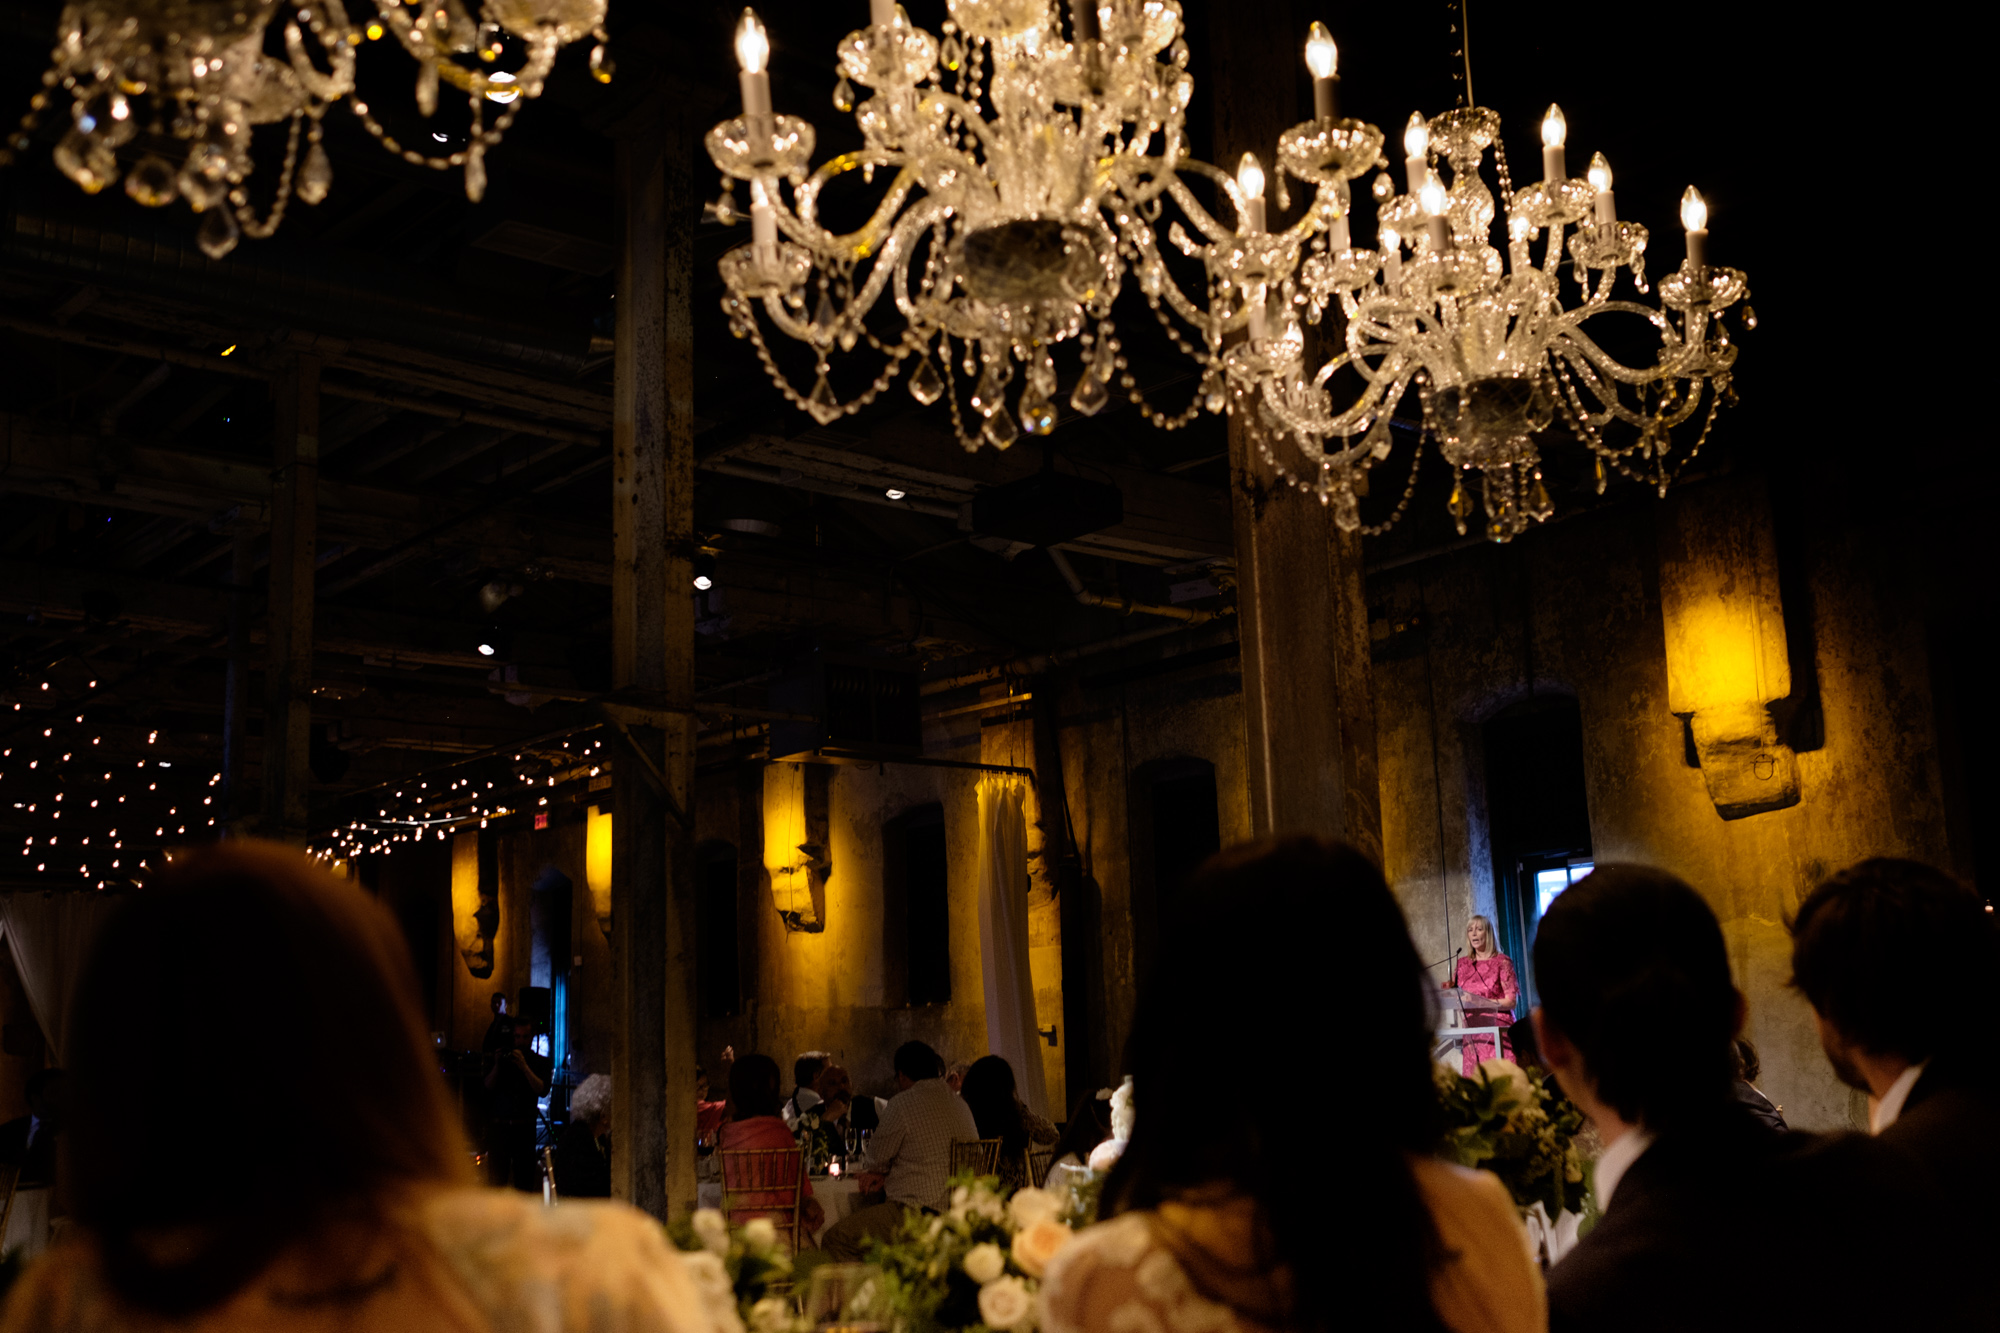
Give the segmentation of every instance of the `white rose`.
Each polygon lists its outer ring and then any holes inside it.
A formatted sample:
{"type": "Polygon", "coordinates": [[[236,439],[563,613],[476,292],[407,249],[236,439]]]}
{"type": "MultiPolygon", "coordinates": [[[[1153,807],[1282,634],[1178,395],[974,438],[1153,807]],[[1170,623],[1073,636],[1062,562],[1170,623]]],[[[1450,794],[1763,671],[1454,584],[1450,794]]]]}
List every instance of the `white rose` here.
{"type": "Polygon", "coordinates": [[[978,1304],[982,1321],[994,1329],[1013,1329],[1027,1322],[1032,1312],[1033,1299],[1021,1277],[1000,1277],[982,1286],[979,1291],[978,1304]]]}
{"type": "Polygon", "coordinates": [[[1513,1061],[1503,1058],[1492,1058],[1480,1062],[1478,1068],[1488,1083],[1496,1083],[1506,1079],[1514,1079],[1524,1090],[1530,1083],[1521,1068],[1513,1061]]]}
{"type": "Polygon", "coordinates": [[[1005,1268],[1005,1256],[998,1245],[989,1242],[976,1245],[969,1250],[963,1261],[963,1268],[967,1275],[983,1286],[1001,1277],[1005,1268]]]}
{"type": "Polygon", "coordinates": [[[774,1223],[769,1218],[756,1218],[746,1223],[743,1229],[744,1242],[748,1245],[760,1248],[768,1248],[776,1244],[777,1236],[774,1223]]]}
{"type": "Polygon", "coordinates": [[[706,1300],[724,1299],[733,1302],[733,1285],[721,1257],[706,1250],[683,1253],[682,1259],[697,1289],[706,1300]]]}
{"type": "Polygon", "coordinates": [[[1051,1218],[1038,1221],[1017,1233],[1012,1240],[1011,1253],[1017,1265],[1029,1275],[1038,1278],[1043,1275],[1049,1262],[1075,1236],[1068,1226],[1051,1218]]]}
{"type": "Polygon", "coordinates": [[[691,1220],[693,1230],[705,1249],[717,1255],[726,1254],[729,1246],[729,1236],[726,1220],[719,1210],[707,1208],[696,1209],[691,1220]]]}
{"type": "Polygon", "coordinates": [[[952,1192],[947,1215],[954,1221],[961,1220],[965,1217],[970,1201],[970,1192],[965,1186],[958,1186],[952,1192]]]}
{"type": "Polygon", "coordinates": [[[1136,1118],[1136,1109],[1134,1105],[1134,1082],[1129,1074],[1112,1094],[1110,1111],[1113,1138],[1121,1143],[1130,1139],[1136,1118]]]}
{"type": "Polygon", "coordinates": [[[1042,1221],[1056,1219],[1064,1210],[1064,1202],[1060,1197],[1044,1189],[1024,1188],[1014,1194],[1008,1204],[1008,1212],[1015,1226],[1024,1229],[1042,1221]]]}
{"type": "Polygon", "coordinates": [[[1124,1141],[1114,1138],[1104,1141],[1091,1151],[1087,1165],[1091,1171],[1101,1173],[1109,1171],[1119,1159],[1126,1146],[1124,1141]]]}
{"type": "Polygon", "coordinates": [[[792,1327],[791,1305],[784,1297],[764,1297],[754,1304],[750,1313],[750,1323],[757,1333],[784,1333],[792,1327]]]}

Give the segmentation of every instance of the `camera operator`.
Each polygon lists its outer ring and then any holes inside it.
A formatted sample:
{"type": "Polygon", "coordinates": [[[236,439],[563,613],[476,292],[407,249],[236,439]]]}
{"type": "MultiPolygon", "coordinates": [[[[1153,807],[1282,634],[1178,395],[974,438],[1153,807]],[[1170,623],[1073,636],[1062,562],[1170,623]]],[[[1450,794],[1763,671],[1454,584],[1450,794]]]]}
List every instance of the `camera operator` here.
{"type": "Polygon", "coordinates": [[[497,1048],[500,1035],[508,1037],[507,1044],[487,1055],[488,1067],[483,1082],[488,1094],[487,1143],[489,1182],[497,1187],[511,1184],[522,1191],[539,1192],[541,1187],[536,1155],[537,1100],[549,1088],[553,1062],[529,1048],[534,1032],[533,1024],[497,1016],[489,1039],[497,1048]]]}

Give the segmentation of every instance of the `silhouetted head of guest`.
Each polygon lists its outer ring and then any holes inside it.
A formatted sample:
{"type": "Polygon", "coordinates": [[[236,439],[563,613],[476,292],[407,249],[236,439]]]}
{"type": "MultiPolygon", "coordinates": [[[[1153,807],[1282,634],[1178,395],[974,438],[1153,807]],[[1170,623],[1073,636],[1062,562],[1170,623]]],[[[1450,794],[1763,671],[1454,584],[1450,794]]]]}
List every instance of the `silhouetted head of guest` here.
{"type": "Polygon", "coordinates": [[[735,1120],[743,1120],[756,1117],[780,1115],[783,1102],[779,1069],[772,1057],[753,1053],[738,1059],[731,1068],[729,1076],[730,1099],[733,1104],[735,1120]]]}
{"type": "Polygon", "coordinates": [[[829,1053],[822,1051],[811,1051],[800,1054],[794,1061],[794,1088],[813,1088],[820,1073],[830,1061],[829,1053]]]}
{"type": "Polygon", "coordinates": [[[1372,1329],[1439,1329],[1427,1286],[1438,1242],[1408,1158],[1434,1149],[1441,1127],[1430,1054],[1435,1023],[1434,991],[1397,903],[1378,869],[1357,850],[1315,837],[1292,835],[1227,847],[1194,872],[1164,925],[1157,958],[1141,990],[1127,1056],[1137,1113],[1134,1132],[1100,1196],[1103,1216],[1180,1201],[1247,1196],[1258,1204],[1262,1257],[1271,1272],[1276,1324],[1303,1333],[1340,1325],[1372,1329]],[[1329,1247],[1324,1199],[1302,1185],[1328,1144],[1339,1144],[1340,1197],[1369,1221],[1329,1247]],[[1265,1073],[1271,1081],[1250,1093],[1217,1095],[1187,1078],[1190,1051],[1265,1073]],[[1334,1041],[1338,1059],[1315,1059],[1334,1041]]]}
{"type": "Polygon", "coordinates": [[[496,992],[491,995],[490,1002],[490,1009],[493,1015],[497,1017],[506,1014],[508,1010],[508,1001],[504,992],[496,992]]]}
{"type": "Polygon", "coordinates": [[[1027,1135],[1018,1100],[1015,1074],[1010,1064],[999,1055],[987,1055],[969,1065],[958,1093],[972,1112],[981,1138],[1001,1138],[1004,1153],[1018,1153],[1027,1147],[1027,1135]]]}
{"type": "Polygon", "coordinates": [[[845,1103],[853,1101],[851,1078],[848,1069],[836,1064],[829,1064],[820,1073],[814,1084],[814,1088],[825,1101],[845,1103]]]}
{"type": "Polygon", "coordinates": [[[101,1242],[108,1278],[120,1296],[143,1308],[175,1315],[208,1307],[236,1292],[283,1249],[326,1224],[369,1220],[411,1187],[468,1183],[470,1158],[432,1054],[408,947],[391,917],[363,892],[277,845],[237,842],[180,855],[110,917],[91,948],[74,1001],[70,1042],[75,1093],[68,1152],[74,1216],[101,1242]],[[213,1100],[194,1093],[187,1046],[134,1015],[163,1012],[197,1024],[209,1049],[227,1052],[231,1083],[251,1113],[219,1117],[213,1100]]]}
{"type": "Polygon", "coordinates": [[[1837,1074],[1852,1087],[1869,1090],[1858,1056],[1891,1057],[1910,1065],[1980,1041],[1973,1024],[1982,1023],[1989,1006],[1990,970],[1999,945],[1993,917],[1978,893],[1939,871],[1915,861],[1877,857],[1831,876],[1806,899],[1793,922],[1793,983],[1815,1009],[1824,1048],[1837,1074]]]}
{"type": "Polygon", "coordinates": [[[934,1049],[926,1043],[912,1040],[898,1047],[893,1058],[893,1066],[899,1086],[905,1089],[914,1083],[943,1077],[945,1067],[942,1059],[934,1049]]]}
{"type": "Polygon", "coordinates": [[[1535,1021],[1542,1057],[1569,1095],[1587,1110],[1593,1101],[1615,1112],[1621,1120],[1662,1133],[1728,1102],[1736,1073],[1732,1043],[1742,1024],[1743,1001],[1732,980],[1723,934],[1712,910],[1694,889],[1667,871],[1630,865],[1601,866],[1557,896],[1540,922],[1533,950],[1541,1005],[1535,1021]]]}

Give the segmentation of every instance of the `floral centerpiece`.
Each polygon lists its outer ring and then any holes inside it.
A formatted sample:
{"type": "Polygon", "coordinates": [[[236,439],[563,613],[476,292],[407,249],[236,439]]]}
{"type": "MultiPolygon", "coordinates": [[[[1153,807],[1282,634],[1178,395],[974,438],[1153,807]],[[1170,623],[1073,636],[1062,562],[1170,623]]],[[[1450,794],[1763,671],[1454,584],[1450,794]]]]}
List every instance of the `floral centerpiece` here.
{"type": "Polygon", "coordinates": [[[769,1219],[754,1219],[732,1232],[720,1211],[704,1208],[668,1228],[670,1238],[683,1255],[685,1266],[702,1298],[704,1309],[718,1333],[746,1333],[746,1325],[757,1333],[780,1333],[793,1327],[792,1304],[788,1299],[771,1294],[773,1287],[791,1278],[793,1263],[780,1244],[775,1225],[769,1219]]]}
{"type": "Polygon", "coordinates": [[[1539,1204],[1551,1220],[1564,1211],[1582,1213],[1588,1193],[1581,1154],[1575,1139],[1584,1119],[1544,1072],[1525,1070],[1506,1058],[1482,1061],[1474,1078],[1442,1064],[1434,1065],[1434,1079],[1447,1124],[1442,1154],[1466,1166],[1488,1170],[1500,1178],[1524,1214],[1539,1204]]]}
{"type": "Polygon", "coordinates": [[[820,1110],[817,1106],[800,1114],[794,1128],[794,1138],[802,1150],[808,1172],[814,1174],[825,1174],[834,1155],[832,1135],[833,1127],[823,1124],[820,1110]]]}
{"type": "Polygon", "coordinates": [[[1027,1187],[1004,1199],[994,1178],[964,1175],[954,1178],[950,1206],[941,1216],[912,1215],[895,1238],[874,1243],[868,1257],[884,1271],[891,1302],[910,1333],[936,1333],[972,1329],[1027,1331],[1035,1328],[1039,1282],[1052,1258],[1074,1237],[1072,1202],[1053,1192],[1027,1187]]]}

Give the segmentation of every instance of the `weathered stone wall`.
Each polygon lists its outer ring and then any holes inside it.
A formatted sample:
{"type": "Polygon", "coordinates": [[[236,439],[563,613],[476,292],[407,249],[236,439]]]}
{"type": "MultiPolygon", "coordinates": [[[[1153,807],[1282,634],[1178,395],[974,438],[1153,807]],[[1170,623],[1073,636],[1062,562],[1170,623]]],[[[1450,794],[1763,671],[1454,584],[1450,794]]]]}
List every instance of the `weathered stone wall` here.
{"type": "MultiPolygon", "coordinates": [[[[1724,820],[1699,769],[1688,765],[1682,720],[1670,711],[1655,532],[1643,509],[1622,508],[1565,521],[1508,548],[1477,547],[1375,576],[1369,592],[1378,614],[1376,674],[1386,865],[1426,958],[1442,956],[1458,943],[1468,914],[1493,911],[1493,868],[1484,830],[1480,725],[1502,708],[1535,693],[1573,694],[1581,712],[1593,852],[1598,864],[1624,860],[1661,866],[1683,876],[1709,899],[1723,922],[1739,984],[1749,998],[1749,1034],[1763,1055],[1763,1085],[1797,1127],[1824,1128],[1862,1123],[1861,1099],[1834,1081],[1818,1049],[1808,1006],[1787,989],[1789,947],[1784,922],[1820,876],[1868,855],[1907,855],[1949,865],[1921,623],[1912,609],[1885,590],[1882,554],[1861,537],[1795,535],[1807,605],[1787,606],[1785,620],[1807,630],[1824,720],[1824,744],[1797,754],[1801,798],[1792,807],[1724,820]]],[[[1696,506],[1722,501],[1722,487],[1690,489],[1671,503],[1696,506]]]]}

